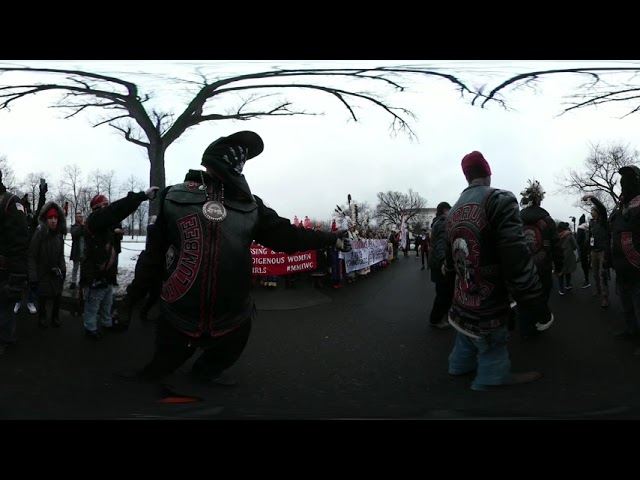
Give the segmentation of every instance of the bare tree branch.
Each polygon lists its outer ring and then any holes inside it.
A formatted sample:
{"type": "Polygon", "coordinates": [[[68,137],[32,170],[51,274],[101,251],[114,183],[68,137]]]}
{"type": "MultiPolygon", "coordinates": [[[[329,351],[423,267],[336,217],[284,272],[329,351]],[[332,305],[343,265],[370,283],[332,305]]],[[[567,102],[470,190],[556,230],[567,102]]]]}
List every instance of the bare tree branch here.
{"type": "MultiPolygon", "coordinates": [[[[462,95],[478,95],[456,76],[423,66],[385,66],[366,68],[277,69],[233,76],[209,81],[206,75],[200,75],[200,82],[176,80],[195,89],[190,100],[178,116],[171,112],[145,108],[147,103],[153,98],[152,94],[141,95],[137,84],[113,76],[71,69],[12,67],[0,67],[0,75],[17,74],[34,74],[53,77],[59,81],[50,82],[16,83],[0,84],[0,111],[9,109],[20,100],[44,93],[60,93],[60,98],[54,108],[68,110],[64,118],[71,118],[98,108],[103,116],[92,120],[93,127],[108,125],[120,133],[128,142],[146,149],[150,163],[150,179],[152,184],[165,188],[164,160],[166,151],[187,129],[204,122],[220,120],[245,120],[273,116],[318,115],[323,112],[309,112],[294,107],[294,102],[280,97],[289,92],[313,92],[336,100],[338,106],[343,107],[354,122],[361,120],[355,108],[361,104],[374,107],[390,117],[390,131],[394,134],[403,132],[413,139],[416,135],[408,122],[415,117],[408,109],[394,106],[383,100],[384,89],[402,93],[408,88],[403,85],[410,77],[441,79],[448,82],[462,95]],[[370,93],[343,88],[348,80],[375,87],[370,93]],[[223,100],[232,99],[237,103],[236,108],[223,110],[223,100]],[[343,82],[342,86],[330,84],[334,79],[343,82]],[[272,105],[265,105],[266,100],[272,100],[272,105]]],[[[94,177],[92,182],[99,192],[100,185],[94,177]]],[[[151,214],[157,213],[157,207],[153,205],[151,214]]]]}
{"type": "MultiPolygon", "coordinates": [[[[504,98],[504,92],[511,88],[516,89],[524,87],[536,88],[541,79],[555,75],[562,74],[576,75],[587,77],[587,81],[577,88],[578,92],[564,96],[569,100],[559,115],[560,116],[571,111],[587,107],[593,107],[608,103],[625,103],[640,100],[640,87],[637,83],[640,71],[640,67],[590,67],[541,70],[519,74],[507,79],[494,88],[486,95],[481,92],[472,100],[472,104],[479,102],[482,108],[492,102],[496,102],[504,108],[508,108],[507,102],[504,98]],[[619,80],[610,82],[605,79],[605,75],[619,75],[625,73],[631,74],[630,78],[625,82],[619,80]]],[[[623,118],[640,111],[640,101],[621,117],[623,118]]]]}
{"type": "Polygon", "coordinates": [[[570,194],[575,194],[577,198],[574,205],[588,212],[589,208],[580,200],[585,193],[594,193],[601,202],[606,206],[608,211],[612,210],[619,200],[618,180],[619,176],[618,172],[621,167],[629,165],[639,165],[639,153],[628,145],[624,145],[620,143],[612,143],[607,145],[591,144],[589,156],[584,160],[582,169],[569,169],[561,174],[556,181],[558,188],[555,193],[570,194]]]}

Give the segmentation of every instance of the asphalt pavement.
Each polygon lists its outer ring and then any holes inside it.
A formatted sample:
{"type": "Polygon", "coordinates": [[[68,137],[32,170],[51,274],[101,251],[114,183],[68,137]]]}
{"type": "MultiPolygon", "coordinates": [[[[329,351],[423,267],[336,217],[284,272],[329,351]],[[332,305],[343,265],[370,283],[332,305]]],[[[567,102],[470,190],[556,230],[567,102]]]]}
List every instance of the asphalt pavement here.
{"type": "Polygon", "coordinates": [[[635,345],[612,335],[624,326],[619,301],[613,292],[609,309],[602,309],[589,290],[580,289],[582,274],[578,270],[573,290],[561,297],[555,291],[550,302],[556,318],[555,325],[534,341],[525,341],[514,332],[511,343],[513,371],[539,370],[544,378],[532,383],[480,392],[470,391],[471,377],[452,377],[447,374],[447,359],[456,333],[451,329],[442,331],[429,328],[427,321],[435,291],[427,270],[420,270],[420,260],[415,254],[397,259],[387,268],[373,273],[342,289],[313,288],[310,282],[298,282],[295,289],[256,287],[253,292],[259,309],[246,350],[229,372],[240,382],[234,387],[209,387],[192,383],[187,375],[191,360],[166,380],[171,389],[125,381],[113,373],[142,366],[150,357],[153,349],[153,325],[136,320],[126,333],[110,334],[98,342],[85,338],[81,317],[63,311],[61,328],[38,329],[36,316],[23,310],[19,313],[18,340],[0,359],[0,419],[218,419],[223,420],[308,419],[640,419],[640,357],[632,355],[635,345]],[[164,403],[176,393],[198,400],[188,403],[164,403]]]}

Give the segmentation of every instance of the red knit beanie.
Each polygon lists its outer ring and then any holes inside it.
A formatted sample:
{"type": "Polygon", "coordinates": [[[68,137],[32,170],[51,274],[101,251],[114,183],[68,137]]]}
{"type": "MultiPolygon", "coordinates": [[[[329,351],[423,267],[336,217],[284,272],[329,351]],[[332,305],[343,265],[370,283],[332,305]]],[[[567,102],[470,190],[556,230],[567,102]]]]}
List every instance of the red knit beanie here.
{"type": "Polygon", "coordinates": [[[47,211],[46,216],[45,218],[47,219],[53,217],[58,218],[58,211],[54,206],[47,211]]]}
{"type": "Polygon", "coordinates": [[[102,195],[97,195],[95,196],[94,196],[90,203],[90,206],[92,210],[108,205],[109,202],[106,196],[102,195]]]}
{"type": "Polygon", "coordinates": [[[469,182],[476,178],[491,176],[491,170],[489,165],[482,154],[476,150],[463,157],[461,164],[464,175],[469,182]]]}

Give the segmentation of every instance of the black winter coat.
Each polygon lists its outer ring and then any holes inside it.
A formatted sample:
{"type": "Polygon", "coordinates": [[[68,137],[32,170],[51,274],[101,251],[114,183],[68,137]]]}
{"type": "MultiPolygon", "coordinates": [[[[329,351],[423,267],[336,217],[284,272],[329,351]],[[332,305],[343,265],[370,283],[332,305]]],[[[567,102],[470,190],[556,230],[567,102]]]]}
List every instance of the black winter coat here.
{"type": "Polygon", "coordinates": [[[4,185],[0,183],[0,219],[0,294],[12,301],[16,301],[20,299],[27,282],[27,253],[29,232],[25,208],[16,196],[7,191],[4,185]]]}
{"type": "Polygon", "coordinates": [[[48,202],[40,211],[38,218],[40,224],[33,234],[29,247],[28,260],[28,279],[30,283],[37,282],[37,290],[41,296],[50,297],[61,295],[63,288],[63,282],[66,275],[66,263],[64,255],[64,236],[67,232],[64,210],[53,202],[48,202]],[[55,231],[51,231],[47,225],[45,215],[52,207],[58,211],[58,223],[55,231]]]}
{"type": "Polygon", "coordinates": [[[449,319],[465,330],[476,328],[487,330],[503,326],[507,323],[511,310],[510,305],[511,297],[517,301],[520,307],[530,310],[535,318],[548,318],[549,312],[538,275],[525,241],[518,202],[512,192],[474,184],[466,188],[448,214],[446,222],[446,265],[448,270],[456,271],[454,296],[449,319]]]}
{"type": "Polygon", "coordinates": [[[116,259],[117,252],[115,246],[116,242],[114,229],[123,220],[135,211],[143,201],[148,200],[144,192],[129,192],[127,196],[94,211],[87,217],[85,224],[85,253],[81,265],[81,272],[80,285],[84,287],[90,287],[94,281],[104,281],[108,284],[112,285],[116,283],[117,270],[116,259]]]}
{"type": "Polygon", "coordinates": [[[531,206],[521,210],[520,215],[522,220],[525,239],[534,262],[540,274],[545,275],[549,275],[554,268],[558,272],[563,270],[564,253],[561,245],[556,223],[545,209],[539,206],[531,206]]]}

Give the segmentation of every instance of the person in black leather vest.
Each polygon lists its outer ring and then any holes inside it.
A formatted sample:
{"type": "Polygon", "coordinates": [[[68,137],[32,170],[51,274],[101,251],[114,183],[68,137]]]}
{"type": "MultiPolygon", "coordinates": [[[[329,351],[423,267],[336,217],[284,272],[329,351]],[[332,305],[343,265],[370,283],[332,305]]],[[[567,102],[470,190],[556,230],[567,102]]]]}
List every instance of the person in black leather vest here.
{"type": "Polygon", "coordinates": [[[130,319],[132,308],[152,290],[158,278],[162,279],[160,306],[161,313],[156,322],[156,346],[152,360],[140,371],[119,372],[122,377],[157,383],[176,370],[200,349],[201,353],[192,365],[191,372],[197,380],[216,385],[232,385],[237,382],[226,372],[238,359],[246,346],[256,310],[251,294],[253,261],[250,248],[253,241],[276,251],[290,253],[333,246],[348,252],[352,248],[345,231],[329,232],[297,227],[265,205],[260,197],[253,195],[242,172],[245,162],[259,155],[264,147],[262,139],[254,132],[242,131],[214,141],[205,149],[201,162],[205,170],[189,170],[183,183],[167,187],[159,195],[159,213],[153,228],[148,237],[144,255],[139,258],[134,277],[119,310],[121,319],[130,319]]]}

